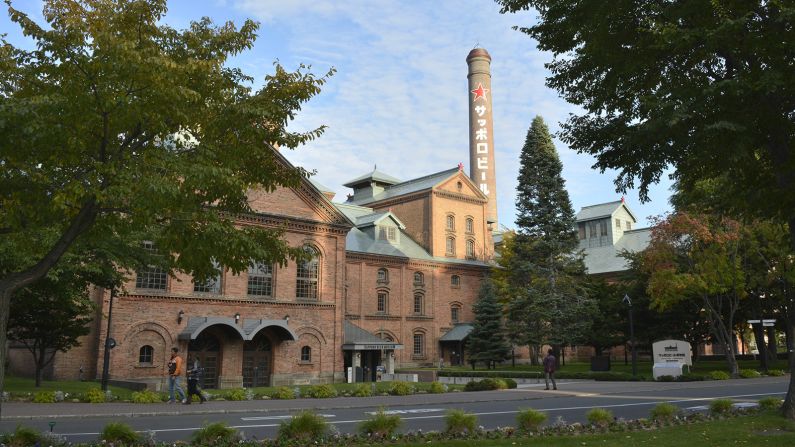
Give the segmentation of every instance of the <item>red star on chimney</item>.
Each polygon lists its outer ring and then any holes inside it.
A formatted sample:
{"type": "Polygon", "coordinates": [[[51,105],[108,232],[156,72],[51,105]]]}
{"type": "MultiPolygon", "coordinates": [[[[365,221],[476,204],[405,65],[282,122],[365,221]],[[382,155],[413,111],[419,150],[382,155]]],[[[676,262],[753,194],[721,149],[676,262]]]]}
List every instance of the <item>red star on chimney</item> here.
{"type": "Polygon", "coordinates": [[[482,85],[482,83],[478,83],[478,88],[470,92],[474,94],[473,102],[479,100],[477,99],[482,99],[486,102],[486,93],[488,93],[489,89],[485,89],[482,85]]]}
{"type": "Polygon", "coordinates": [[[463,171],[464,170],[464,166],[462,162],[461,161],[458,165],[458,167],[459,171],[463,171]]]}

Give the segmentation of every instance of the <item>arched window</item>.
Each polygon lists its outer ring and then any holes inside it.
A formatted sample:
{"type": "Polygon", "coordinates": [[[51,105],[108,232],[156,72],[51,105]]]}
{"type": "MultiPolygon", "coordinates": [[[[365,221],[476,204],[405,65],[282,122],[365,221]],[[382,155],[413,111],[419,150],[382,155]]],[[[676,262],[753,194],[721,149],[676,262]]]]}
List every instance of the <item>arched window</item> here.
{"type": "MultiPolygon", "coordinates": [[[[149,265],[136,271],[136,289],[157,290],[166,290],[168,277],[166,269],[155,265],[149,265]]],[[[152,241],[145,241],[141,244],[143,249],[157,255],[157,251],[152,241]]]]}
{"type": "Polygon", "coordinates": [[[297,269],[296,290],[296,297],[300,299],[318,299],[319,259],[319,252],[313,247],[309,246],[305,246],[304,250],[311,258],[298,263],[297,269]]]}
{"type": "Polygon", "coordinates": [[[475,242],[472,240],[467,240],[466,243],[466,257],[471,259],[475,257],[475,242]]]}
{"type": "Polygon", "coordinates": [[[465,231],[468,233],[474,233],[474,222],[473,218],[469,217],[467,217],[465,223],[465,231]]]}
{"type": "Polygon", "coordinates": [[[446,254],[449,255],[455,255],[455,237],[449,236],[451,237],[447,237],[446,242],[446,254]]]}
{"type": "Polygon", "coordinates": [[[415,332],[413,335],[413,352],[412,350],[413,355],[419,357],[424,356],[425,350],[425,340],[424,333],[420,332],[415,332]]]}
{"type": "Polygon", "coordinates": [[[423,294],[419,293],[415,293],[417,294],[414,294],[413,309],[414,314],[421,315],[424,313],[424,298],[423,294]]]}
{"type": "Polygon", "coordinates": [[[455,231],[455,219],[454,215],[447,215],[446,218],[446,229],[449,231],[455,231]]]}
{"type": "Polygon", "coordinates": [[[379,291],[377,294],[377,312],[380,313],[384,313],[384,314],[388,313],[388,293],[385,291],[379,291]]]}
{"type": "Polygon", "coordinates": [[[385,268],[379,268],[377,272],[377,283],[383,283],[385,284],[389,282],[389,273],[387,269],[385,268]]]}
{"type": "Polygon", "coordinates": [[[139,365],[152,365],[153,361],[153,347],[149,345],[143,345],[139,350],[139,365]]]}
{"type": "Polygon", "coordinates": [[[451,313],[451,322],[454,323],[458,323],[460,320],[461,306],[459,305],[455,305],[455,304],[450,307],[451,313]]]}
{"type": "Polygon", "coordinates": [[[424,274],[421,272],[415,272],[414,275],[414,284],[415,286],[419,286],[424,285],[424,274]]]}
{"type": "Polygon", "coordinates": [[[460,276],[456,275],[452,275],[451,278],[451,287],[457,288],[460,287],[460,276]]]}
{"type": "Polygon", "coordinates": [[[301,362],[302,362],[306,363],[311,362],[311,347],[307,346],[303,346],[301,349],[301,362]]]}
{"type": "Polygon", "coordinates": [[[215,275],[210,277],[203,281],[194,281],[194,292],[200,293],[219,294],[221,289],[221,269],[219,264],[215,261],[213,261],[213,266],[219,272],[215,275]]]}
{"type": "Polygon", "coordinates": [[[248,273],[247,293],[249,296],[260,297],[272,297],[273,285],[273,266],[259,263],[253,263],[249,266],[248,273]]]}

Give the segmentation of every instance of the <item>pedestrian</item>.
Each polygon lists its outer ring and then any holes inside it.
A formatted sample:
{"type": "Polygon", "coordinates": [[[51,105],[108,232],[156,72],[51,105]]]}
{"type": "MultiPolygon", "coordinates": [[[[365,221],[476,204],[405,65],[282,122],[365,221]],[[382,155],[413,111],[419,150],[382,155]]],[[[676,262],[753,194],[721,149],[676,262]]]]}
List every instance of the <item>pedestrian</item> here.
{"type": "Polygon", "coordinates": [[[202,392],[199,388],[199,384],[201,375],[201,367],[198,358],[193,358],[189,355],[187,366],[187,374],[188,390],[185,404],[190,404],[192,400],[192,395],[198,395],[200,399],[200,404],[203,404],[206,400],[202,392]]]}
{"type": "Polygon", "coordinates": [[[545,374],[545,378],[546,390],[549,390],[549,381],[551,380],[554,390],[557,390],[556,382],[554,376],[556,368],[556,359],[553,354],[553,350],[549,348],[548,354],[543,360],[543,365],[545,374]]]}
{"type": "Polygon", "coordinates": [[[183,360],[178,354],[180,348],[173,347],[171,351],[171,358],[168,363],[169,403],[175,403],[175,389],[179,396],[181,396],[180,400],[182,403],[186,403],[186,396],[180,385],[179,380],[183,371],[183,360]]]}

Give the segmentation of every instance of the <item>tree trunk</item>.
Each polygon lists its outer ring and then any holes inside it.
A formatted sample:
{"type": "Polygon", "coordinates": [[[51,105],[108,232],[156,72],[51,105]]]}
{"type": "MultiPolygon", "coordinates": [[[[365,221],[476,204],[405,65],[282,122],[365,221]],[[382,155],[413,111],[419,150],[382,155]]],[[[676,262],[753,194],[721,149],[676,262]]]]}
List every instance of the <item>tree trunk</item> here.
{"type": "Polygon", "coordinates": [[[767,372],[769,363],[768,362],[767,345],[764,340],[764,329],[761,323],[752,325],[757,348],[760,362],[760,367],[763,371],[767,372]]]}
{"type": "Polygon", "coordinates": [[[768,358],[770,362],[775,362],[777,359],[777,344],[775,327],[773,326],[771,327],[767,327],[767,334],[768,338],[767,347],[768,358]]]}
{"type": "MultiPolygon", "coordinates": [[[[10,303],[11,297],[14,289],[7,288],[5,289],[0,289],[0,392],[4,391],[4,379],[6,367],[7,355],[7,330],[9,317],[10,303]]],[[[0,417],[2,417],[2,399],[0,399],[0,417]]]]}
{"type": "MultiPolygon", "coordinates": [[[[786,396],[782,408],[784,416],[789,419],[795,420],[795,350],[791,345],[788,351],[788,361],[790,372],[790,379],[786,396]]],[[[785,295],[787,298],[787,317],[785,321],[788,340],[795,341],[795,297],[790,289],[789,285],[785,283],[786,288],[785,295]]],[[[790,233],[792,248],[792,252],[795,253],[795,216],[789,222],[790,233]]]]}

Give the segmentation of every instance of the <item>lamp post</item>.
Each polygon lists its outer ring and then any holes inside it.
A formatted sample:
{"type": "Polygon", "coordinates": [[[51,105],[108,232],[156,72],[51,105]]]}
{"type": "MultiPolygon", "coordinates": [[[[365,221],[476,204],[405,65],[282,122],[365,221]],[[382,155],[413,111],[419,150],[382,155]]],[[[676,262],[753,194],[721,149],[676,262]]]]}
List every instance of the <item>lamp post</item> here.
{"type": "Polygon", "coordinates": [[[630,345],[632,350],[631,354],[632,360],[632,373],[633,377],[637,377],[637,352],[635,347],[634,332],[634,328],[633,309],[632,302],[629,296],[626,293],[622,301],[629,306],[629,311],[630,335],[630,345]]]}

